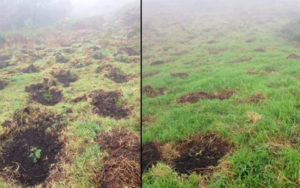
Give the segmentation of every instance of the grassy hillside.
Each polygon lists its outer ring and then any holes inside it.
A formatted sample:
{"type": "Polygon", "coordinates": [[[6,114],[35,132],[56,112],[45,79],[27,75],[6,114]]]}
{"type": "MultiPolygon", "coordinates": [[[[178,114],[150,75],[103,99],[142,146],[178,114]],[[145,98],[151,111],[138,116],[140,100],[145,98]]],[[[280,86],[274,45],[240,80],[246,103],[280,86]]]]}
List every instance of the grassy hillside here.
{"type": "Polygon", "coordinates": [[[143,129],[142,133],[143,155],[143,187],[241,187],[298,187],[300,182],[299,170],[300,166],[300,91],[299,87],[300,83],[299,71],[300,67],[300,50],[297,44],[290,40],[282,32],[290,23],[292,17],[279,13],[271,6],[270,10],[261,8],[262,12],[250,11],[242,13],[243,9],[219,12],[211,10],[186,9],[182,7],[169,7],[160,12],[154,9],[145,9],[143,39],[143,129]]]}
{"type": "MultiPolygon", "coordinates": [[[[138,22],[125,20],[122,14],[110,20],[97,17],[74,21],[63,22],[46,28],[26,28],[12,32],[2,33],[3,41],[0,52],[0,125],[0,153],[0,187],[42,186],[53,187],[96,187],[113,184],[120,187],[127,185],[137,187],[139,183],[139,154],[129,146],[133,143],[139,145],[138,133],[139,129],[140,99],[140,71],[139,43],[140,39],[138,22]],[[118,142],[126,134],[131,135],[129,139],[124,142],[118,142]],[[125,171],[127,163],[132,167],[132,172],[125,171]],[[134,155],[132,159],[119,151],[134,155]],[[105,141],[101,140],[103,133],[107,136],[105,141]],[[124,175],[131,179],[120,179],[124,175]],[[122,159],[124,166],[118,166],[122,159]]],[[[130,14],[134,15],[131,10],[130,14]]]]}

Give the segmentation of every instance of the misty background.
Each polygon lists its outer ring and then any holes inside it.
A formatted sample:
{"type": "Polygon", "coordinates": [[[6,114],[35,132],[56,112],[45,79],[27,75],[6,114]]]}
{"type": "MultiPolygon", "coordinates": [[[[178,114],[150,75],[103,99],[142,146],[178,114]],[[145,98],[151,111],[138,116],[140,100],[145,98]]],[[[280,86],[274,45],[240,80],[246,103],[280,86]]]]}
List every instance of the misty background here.
{"type": "Polygon", "coordinates": [[[194,33],[191,35],[201,35],[202,31],[198,30],[205,22],[208,30],[217,31],[222,35],[229,31],[245,31],[256,30],[256,26],[263,26],[272,32],[274,32],[280,36],[291,40],[300,42],[300,0],[188,0],[184,1],[178,0],[143,0],[143,37],[147,42],[147,38],[155,37],[154,33],[167,36],[172,35],[177,35],[183,31],[188,35],[188,33],[194,33]],[[192,25],[198,25],[199,27],[188,31],[186,30],[192,25]],[[218,22],[218,27],[213,26],[209,28],[209,22],[214,23],[218,22]],[[168,28],[169,32],[167,34],[165,29],[162,33],[162,28],[168,28]]]}
{"type": "Polygon", "coordinates": [[[130,7],[139,7],[139,0],[113,0],[115,1],[107,0],[12,0],[0,0],[0,30],[4,31],[3,30],[15,28],[20,28],[28,26],[46,26],[53,23],[57,22],[61,20],[65,20],[85,18],[95,16],[111,16],[118,13],[123,9],[130,7]]]}

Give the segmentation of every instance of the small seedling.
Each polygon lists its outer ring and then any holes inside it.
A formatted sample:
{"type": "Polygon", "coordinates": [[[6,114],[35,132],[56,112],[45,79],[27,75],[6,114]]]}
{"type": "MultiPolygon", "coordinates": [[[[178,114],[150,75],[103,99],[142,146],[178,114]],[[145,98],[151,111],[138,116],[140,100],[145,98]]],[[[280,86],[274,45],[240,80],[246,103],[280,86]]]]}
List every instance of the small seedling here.
{"type": "Polygon", "coordinates": [[[121,108],[122,106],[122,101],[117,98],[114,98],[114,101],[117,108],[121,108]]]}
{"type": "Polygon", "coordinates": [[[49,102],[50,101],[51,101],[53,97],[51,93],[49,92],[45,93],[44,92],[43,97],[44,99],[49,102]]]}
{"type": "Polygon", "coordinates": [[[33,146],[33,147],[30,148],[30,153],[29,157],[32,158],[34,163],[38,163],[36,162],[40,159],[41,155],[41,149],[38,148],[33,146]]]}

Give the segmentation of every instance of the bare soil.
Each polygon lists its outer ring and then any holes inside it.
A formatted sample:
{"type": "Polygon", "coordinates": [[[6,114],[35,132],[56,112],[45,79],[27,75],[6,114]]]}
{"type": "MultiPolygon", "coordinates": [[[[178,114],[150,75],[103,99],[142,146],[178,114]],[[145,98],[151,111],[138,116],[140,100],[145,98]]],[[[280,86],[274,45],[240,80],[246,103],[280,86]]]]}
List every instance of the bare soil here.
{"type": "Polygon", "coordinates": [[[148,142],[142,146],[142,172],[144,172],[148,170],[148,169],[154,165],[159,161],[160,161],[162,157],[162,153],[159,144],[155,142],[148,142]]]}
{"type": "Polygon", "coordinates": [[[8,122],[10,125],[10,129],[7,133],[0,136],[1,143],[6,143],[1,151],[0,158],[0,175],[8,179],[14,179],[24,186],[34,186],[43,183],[50,174],[51,169],[53,169],[58,160],[58,155],[64,144],[59,138],[60,136],[60,130],[64,127],[61,117],[48,111],[43,111],[38,108],[27,107],[14,113],[13,120],[8,122]],[[36,158],[36,162],[31,155],[34,151],[32,148],[40,149],[40,157],[36,158]]]}
{"type": "Polygon", "coordinates": [[[102,132],[97,136],[96,141],[99,145],[101,149],[105,150],[109,155],[109,156],[105,158],[104,163],[102,170],[96,173],[92,180],[97,187],[118,188],[122,188],[125,186],[136,188],[140,187],[140,141],[139,136],[135,133],[131,131],[123,129],[113,129],[107,132],[102,132]]]}
{"type": "Polygon", "coordinates": [[[69,86],[71,82],[73,82],[77,81],[78,77],[77,75],[71,74],[72,73],[68,70],[58,69],[59,70],[54,70],[51,72],[52,76],[54,76],[59,82],[63,84],[64,87],[68,87],[69,86]]]}
{"type": "Polygon", "coordinates": [[[285,58],[290,59],[300,59],[300,55],[293,53],[289,55],[285,58]]]}
{"type": "Polygon", "coordinates": [[[212,170],[208,167],[217,166],[220,159],[226,155],[232,148],[232,144],[228,141],[224,139],[219,135],[214,133],[207,133],[209,134],[196,135],[188,139],[183,141],[179,141],[177,144],[176,149],[179,153],[180,156],[174,160],[174,167],[176,171],[180,174],[190,174],[193,172],[200,174],[204,174],[209,172],[212,170]]]}
{"type": "Polygon", "coordinates": [[[148,95],[147,96],[152,98],[156,97],[160,95],[163,95],[166,91],[166,89],[164,88],[160,88],[156,90],[151,87],[152,86],[147,85],[143,87],[142,90],[142,94],[148,95]]]}
{"type": "Polygon", "coordinates": [[[106,72],[105,77],[117,83],[124,83],[129,81],[131,77],[130,75],[127,75],[121,71],[121,70],[117,68],[115,68],[111,69],[107,74],[106,72]]]}
{"type": "Polygon", "coordinates": [[[155,75],[161,72],[158,71],[156,72],[155,72],[144,74],[143,73],[142,78],[150,77],[155,75]]]}
{"type": "Polygon", "coordinates": [[[107,92],[103,90],[98,90],[91,93],[92,100],[91,104],[94,106],[93,111],[97,114],[104,117],[111,117],[116,119],[120,119],[128,117],[131,111],[127,108],[125,103],[121,100],[122,94],[118,91],[111,91],[107,92]]]}
{"type": "Polygon", "coordinates": [[[189,102],[190,103],[195,103],[199,101],[197,100],[204,99],[218,99],[222,100],[230,98],[235,92],[236,91],[230,90],[223,90],[225,91],[210,93],[202,91],[201,91],[190,93],[181,97],[177,99],[177,103],[185,103],[189,102]]]}
{"type": "Polygon", "coordinates": [[[0,90],[4,89],[8,84],[6,81],[2,80],[0,80],[0,90]]]}
{"type": "Polygon", "coordinates": [[[39,68],[38,68],[32,64],[27,67],[23,69],[22,70],[23,73],[35,73],[40,71],[39,68]]]}
{"type": "Polygon", "coordinates": [[[189,74],[187,73],[172,73],[171,76],[176,77],[183,78],[187,78],[189,74]]]}
{"type": "Polygon", "coordinates": [[[26,87],[25,90],[27,92],[31,94],[31,99],[40,103],[41,104],[49,106],[53,106],[60,102],[63,96],[61,91],[56,89],[57,88],[50,88],[49,84],[45,83],[33,84],[31,85],[26,87]]]}
{"type": "Polygon", "coordinates": [[[154,62],[153,62],[149,65],[153,66],[160,65],[168,62],[164,61],[156,61],[154,62]]]}
{"type": "Polygon", "coordinates": [[[268,98],[266,94],[260,93],[256,93],[250,98],[246,99],[247,102],[253,103],[257,104],[258,103],[262,100],[266,100],[268,98]]]}

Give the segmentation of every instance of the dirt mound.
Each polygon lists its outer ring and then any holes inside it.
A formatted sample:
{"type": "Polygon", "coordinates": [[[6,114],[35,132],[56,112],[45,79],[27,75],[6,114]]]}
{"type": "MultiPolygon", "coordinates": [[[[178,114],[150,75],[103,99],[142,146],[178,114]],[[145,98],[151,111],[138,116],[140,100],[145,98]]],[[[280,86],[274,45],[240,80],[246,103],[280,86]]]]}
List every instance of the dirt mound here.
{"type": "Polygon", "coordinates": [[[243,58],[239,58],[232,61],[232,63],[238,63],[247,62],[253,59],[251,58],[253,57],[245,57],[243,58]]]}
{"type": "Polygon", "coordinates": [[[64,85],[64,87],[65,87],[69,86],[71,82],[75,82],[78,78],[76,75],[70,74],[72,73],[68,70],[65,70],[59,69],[57,70],[53,70],[51,73],[58,81],[64,85]]]}
{"type": "Polygon", "coordinates": [[[293,53],[289,55],[285,58],[290,59],[300,59],[300,55],[293,53]]]}
{"type": "Polygon", "coordinates": [[[161,160],[162,153],[160,147],[158,143],[154,142],[148,142],[142,146],[142,172],[144,172],[148,169],[153,165],[154,165],[159,161],[161,160]]]}
{"type": "Polygon", "coordinates": [[[156,72],[155,72],[144,74],[143,73],[142,78],[150,77],[155,75],[161,72],[158,71],[156,72]]]}
{"type": "Polygon", "coordinates": [[[149,65],[154,66],[166,63],[165,61],[156,61],[154,62],[153,62],[149,65]]]}
{"type": "Polygon", "coordinates": [[[208,44],[213,44],[217,42],[215,40],[211,40],[206,43],[208,44]]]}
{"type": "Polygon", "coordinates": [[[117,83],[121,83],[128,82],[130,80],[130,76],[125,74],[126,73],[123,73],[120,69],[116,68],[111,69],[107,74],[106,72],[105,77],[117,83]]]}
{"type": "Polygon", "coordinates": [[[139,136],[135,133],[131,131],[123,129],[112,129],[111,131],[107,132],[102,132],[97,136],[96,140],[100,147],[102,149],[109,153],[109,157],[111,158],[112,157],[116,158],[121,157],[121,156],[137,162],[140,162],[140,143],[139,136]]]}
{"type": "Polygon", "coordinates": [[[103,71],[111,72],[114,68],[113,66],[109,64],[104,64],[106,65],[101,65],[96,68],[95,72],[97,73],[101,73],[103,71]]]}
{"type": "Polygon", "coordinates": [[[77,59],[71,63],[72,65],[72,67],[79,68],[85,67],[91,65],[92,63],[88,61],[86,62],[81,62],[81,61],[77,59]]]}
{"type": "Polygon", "coordinates": [[[121,52],[117,52],[120,54],[124,54],[125,53],[129,55],[130,56],[136,56],[140,54],[140,53],[129,47],[124,47],[126,48],[123,48],[119,51],[121,52]]]}
{"type": "Polygon", "coordinates": [[[256,104],[260,102],[262,100],[266,100],[268,98],[266,94],[260,93],[256,93],[250,98],[246,99],[247,102],[255,103],[256,104]]]}
{"type": "Polygon", "coordinates": [[[39,69],[32,64],[27,67],[23,69],[22,70],[23,73],[35,73],[41,71],[39,69]]]}
{"type": "Polygon", "coordinates": [[[104,58],[104,56],[100,53],[95,53],[92,57],[94,58],[92,59],[100,60],[104,58]]]}
{"type": "Polygon", "coordinates": [[[54,88],[50,88],[50,84],[46,82],[37,84],[33,84],[25,88],[25,91],[31,94],[31,99],[40,103],[41,104],[49,106],[53,106],[61,101],[62,97],[62,92],[54,88]]]}
{"type": "Polygon", "coordinates": [[[143,87],[142,90],[142,94],[148,95],[147,96],[152,98],[156,97],[160,95],[163,95],[166,91],[166,89],[164,88],[160,88],[156,90],[151,87],[152,86],[147,85],[143,87]]]}
{"type": "Polygon", "coordinates": [[[228,90],[224,90],[226,91],[210,93],[202,91],[201,91],[190,93],[181,97],[177,99],[177,103],[184,103],[188,102],[190,103],[194,103],[198,102],[199,99],[218,99],[222,100],[230,98],[235,92],[236,91],[228,90]]]}
{"type": "Polygon", "coordinates": [[[266,52],[265,48],[257,48],[252,51],[256,52],[266,52]]]}
{"type": "Polygon", "coordinates": [[[171,76],[176,77],[183,78],[187,78],[188,77],[188,73],[172,73],[171,76]]]}
{"type": "Polygon", "coordinates": [[[96,140],[99,144],[100,148],[108,152],[109,156],[105,158],[102,170],[96,173],[94,177],[92,178],[92,182],[98,187],[118,188],[122,188],[126,186],[136,188],[140,187],[140,141],[139,136],[135,133],[128,130],[122,129],[113,129],[108,132],[102,132],[97,136],[96,140]]]}
{"type": "Polygon", "coordinates": [[[60,116],[54,114],[48,111],[44,112],[38,108],[33,108],[27,107],[14,113],[13,121],[11,121],[10,130],[5,134],[0,136],[1,143],[6,143],[1,151],[0,158],[0,174],[5,178],[15,180],[26,186],[34,186],[43,183],[49,175],[52,168],[54,167],[58,160],[58,154],[63,147],[63,143],[60,138],[60,130],[64,127],[60,116]]]}
{"type": "Polygon", "coordinates": [[[0,90],[4,89],[8,84],[6,81],[0,80],[0,90]]]}
{"type": "Polygon", "coordinates": [[[220,135],[213,133],[201,135],[196,135],[186,140],[178,142],[176,149],[179,153],[180,156],[174,160],[174,167],[177,172],[181,174],[190,174],[194,172],[202,174],[206,173],[210,171],[210,166],[217,166],[219,160],[223,157],[231,150],[232,146],[227,140],[223,139],[220,135]]]}
{"type": "Polygon", "coordinates": [[[9,62],[0,62],[0,69],[3,69],[7,67],[12,66],[9,62]]]}
{"type": "Polygon", "coordinates": [[[261,73],[258,71],[248,71],[247,74],[250,75],[256,75],[261,73]]]}
{"type": "Polygon", "coordinates": [[[215,55],[222,53],[226,51],[226,49],[211,49],[210,48],[209,53],[215,55]]]}
{"type": "Polygon", "coordinates": [[[118,91],[113,91],[107,92],[102,90],[99,90],[92,92],[91,96],[92,100],[91,104],[94,106],[93,111],[97,114],[101,116],[107,117],[111,117],[116,119],[120,119],[128,117],[130,113],[130,111],[126,106],[125,102],[121,100],[122,94],[118,91]]]}
{"type": "Polygon", "coordinates": [[[128,159],[124,157],[121,157],[117,158],[112,158],[105,161],[104,163],[101,171],[96,173],[92,179],[91,181],[96,185],[96,188],[122,188],[127,187],[134,188],[138,188],[141,186],[140,175],[140,165],[136,162],[128,159]]]}
{"type": "Polygon", "coordinates": [[[249,43],[251,43],[257,40],[254,38],[250,38],[252,39],[248,39],[244,42],[249,43]]]}
{"type": "Polygon", "coordinates": [[[60,53],[57,53],[55,57],[56,57],[56,62],[59,63],[67,63],[69,61],[65,56],[60,53]]]}
{"type": "Polygon", "coordinates": [[[0,57],[0,61],[5,61],[10,60],[12,56],[10,55],[1,55],[0,57]]]}

